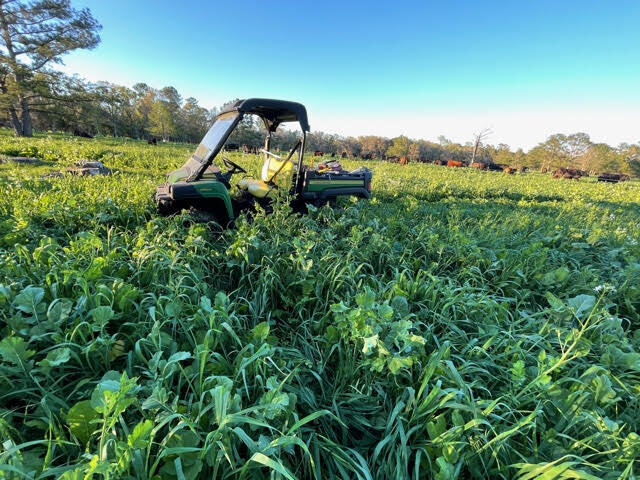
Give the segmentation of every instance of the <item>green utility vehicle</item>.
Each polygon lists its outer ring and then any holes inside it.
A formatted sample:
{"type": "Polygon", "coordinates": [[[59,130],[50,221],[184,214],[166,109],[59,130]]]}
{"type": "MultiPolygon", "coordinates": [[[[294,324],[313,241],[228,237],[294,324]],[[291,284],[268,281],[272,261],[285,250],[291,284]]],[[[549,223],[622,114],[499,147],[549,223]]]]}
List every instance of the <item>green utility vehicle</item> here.
{"type": "Polygon", "coordinates": [[[166,183],[158,187],[154,198],[160,214],[169,214],[191,208],[210,213],[222,226],[232,222],[240,212],[254,208],[256,204],[268,208],[278,192],[290,193],[294,206],[303,209],[308,202],[317,205],[332,201],[342,194],[370,199],[372,172],[364,167],[351,172],[315,170],[304,165],[304,153],[307,133],[310,129],[305,108],[301,103],[270,99],[251,98],[237,101],[226,108],[216,117],[212,126],[188,161],[179,169],[168,174],[166,183]],[[245,115],[255,115],[261,118],[267,131],[264,148],[260,150],[265,157],[260,179],[249,178],[245,169],[223,156],[225,143],[245,115]],[[299,140],[286,156],[279,156],[270,151],[272,133],[284,122],[299,122],[301,134],[299,140]],[[232,177],[236,174],[246,174],[236,184],[237,190],[232,187],[232,177]],[[219,154],[225,168],[224,172],[213,163],[219,154]]]}

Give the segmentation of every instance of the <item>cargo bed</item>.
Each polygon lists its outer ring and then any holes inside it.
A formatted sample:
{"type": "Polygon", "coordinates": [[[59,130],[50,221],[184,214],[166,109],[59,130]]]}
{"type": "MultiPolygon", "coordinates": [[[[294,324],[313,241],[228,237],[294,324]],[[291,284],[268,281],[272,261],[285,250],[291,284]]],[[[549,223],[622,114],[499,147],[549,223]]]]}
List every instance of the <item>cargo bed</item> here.
{"type": "Polygon", "coordinates": [[[304,200],[334,200],[341,195],[355,196],[363,198],[369,199],[371,195],[371,186],[372,172],[364,166],[352,172],[344,171],[339,172],[333,171],[323,173],[313,170],[305,170],[304,173],[301,195],[304,200]]]}

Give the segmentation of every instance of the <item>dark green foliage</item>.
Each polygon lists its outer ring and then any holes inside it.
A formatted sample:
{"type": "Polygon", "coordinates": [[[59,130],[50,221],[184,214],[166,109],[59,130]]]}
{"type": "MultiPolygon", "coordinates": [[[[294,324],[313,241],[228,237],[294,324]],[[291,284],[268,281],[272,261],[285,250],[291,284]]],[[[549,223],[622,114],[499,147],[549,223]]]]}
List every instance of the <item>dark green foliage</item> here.
{"type": "MultiPolygon", "coordinates": [[[[373,164],[375,197],[369,202],[344,200],[335,208],[312,209],[307,216],[293,216],[285,204],[227,231],[193,222],[186,213],[167,219],[155,215],[151,195],[165,172],[183,163],[191,148],[128,142],[36,138],[27,142],[6,137],[0,141],[0,152],[30,152],[47,163],[43,166],[0,166],[0,478],[36,478],[64,474],[64,478],[303,478],[634,478],[640,453],[640,338],[639,183],[560,182],[542,175],[513,176],[424,165],[373,164]],[[36,178],[81,158],[99,158],[117,173],[104,178],[36,178]]],[[[244,165],[254,157],[237,154],[232,159],[244,165]]]]}
{"type": "Polygon", "coordinates": [[[100,39],[97,33],[101,27],[87,8],[78,10],[71,6],[70,0],[11,0],[0,2],[0,107],[7,113],[16,135],[30,137],[33,133],[31,112],[44,105],[55,102],[59,99],[59,93],[54,86],[62,87],[59,72],[52,71],[50,67],[56,63],[61,63],[61,56],[77,49],[92,49],[99,43],[100,39]]]}

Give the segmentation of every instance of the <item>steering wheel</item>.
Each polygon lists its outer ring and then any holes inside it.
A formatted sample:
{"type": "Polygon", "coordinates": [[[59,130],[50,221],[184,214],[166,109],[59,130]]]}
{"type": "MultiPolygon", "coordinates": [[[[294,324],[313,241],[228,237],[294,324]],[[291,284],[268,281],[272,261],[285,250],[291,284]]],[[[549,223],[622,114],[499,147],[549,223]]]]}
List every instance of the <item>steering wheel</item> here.
{"type": "Polygon", "coordinates": [[[232,174],[237,173],[235,172],[247,173],[247,171],[243,168],[238,165],[227,158],[222,156],[223,162],[228,169],[229,169],[227,173],[232,174]]]}
{"type": "Polygon", "coordinates": [[[261,149],[260,151],[279,160],[283,160],[283,157],[277,155],[265,149],[261,149]]]}

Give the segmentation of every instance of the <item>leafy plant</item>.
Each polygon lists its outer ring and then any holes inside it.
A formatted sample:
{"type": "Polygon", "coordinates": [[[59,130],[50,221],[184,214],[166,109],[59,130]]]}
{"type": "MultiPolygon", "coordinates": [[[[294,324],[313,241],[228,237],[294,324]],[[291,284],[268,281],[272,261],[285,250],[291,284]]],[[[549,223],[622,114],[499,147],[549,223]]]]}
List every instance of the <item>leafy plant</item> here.
{"type": "MultiPolygon", "coordinates": [[[[150,195],[167,171],[182,164],[193,147],[109,139],[79,140],[56,135],[19,139],[0,131],[0,152],[31,152],[48,163],[40,166],[0,164],[0,235],[0,478],[339,478],[343,479],[432,478],[635,478],[640,457],[638,402],[640,361],[640,225],[637,214],[640,192],[636,181],[604,186],[588,178],[571,184],[534,173],[514,176],[421,164],[397,165],[372,161],[374,197],[369,203],[345,198],[334,208],[314,208],[301,217],[279,203],[272,214],[239,219],[234,230],[220,231],[198,223],[186,212],[170,218],[157,217],[150,195]],[[116,172],[111,177],[39,177],[85,158],[100,158],[116,172]]],[[[231,159],[258,172],[258,159],[231,152],[231,159]]],[[[344,160],[345,169],[361,163],[344,160]]]]}

